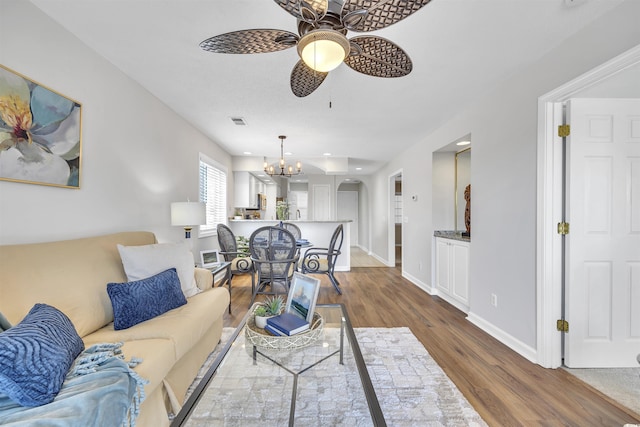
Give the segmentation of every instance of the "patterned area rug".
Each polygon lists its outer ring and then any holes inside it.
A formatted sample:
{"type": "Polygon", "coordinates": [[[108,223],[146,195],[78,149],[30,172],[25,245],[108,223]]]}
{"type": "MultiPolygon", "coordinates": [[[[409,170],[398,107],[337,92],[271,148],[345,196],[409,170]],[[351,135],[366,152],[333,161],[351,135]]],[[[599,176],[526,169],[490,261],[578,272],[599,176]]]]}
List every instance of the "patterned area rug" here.
{"type": "MultiPolygon", "coordinates": [[[[486,426],[486,424],[408,328],[356,328],[355,332],[374,387],[388,426],[486,426]]],[[[319,374],[310,380],[314,383],[313,391],[299,389],[300,397],[296,409],[296,425],[339,426],[371,426],[371,421],[365,421],[362,412],[368,411],[362,399],[354,398],[360,393],[357,374],[352,379],[343,373],[335,377],[328,376],[325,370],[318,370],[319,374]],[[340,411],[331,410],[338,406],[340,411]]],[[[269,397],[279,393],[278,389],[286,389],[287,384],[273,384],[269,379],[268,373],[249,384],[241,371],[235,381],[227,380],[223,383],[210,385],[218,392],[202,397],[187,426],[240,426],[255,422],[264,425],[287,425],[288,418],[276,414],[280,411],[273,406],[269,409],[255,407],[255,411],[240,408],[241,402],[227,400],[229,387],[244,388],[248,397],[251,390],[266,390],[257,400],[265,403],[267,407],[274,404],[269,397]]],[[[190,394],[206,372],[222,345],[218,345],[201,369],[188,394],[190,394]]],[[[224,328],[222,342],[226,341],[232,332],[233,328],[224,328]]],[[[263,369],[272,369],[266,362],[263,369]]],[[[242,333],[238,340],[245,341],[242,333]]],[[[340,365],[331,371],[338,371],[340,365]]],[[[286,407],[284,413],[288,416],[286,407]]]]}

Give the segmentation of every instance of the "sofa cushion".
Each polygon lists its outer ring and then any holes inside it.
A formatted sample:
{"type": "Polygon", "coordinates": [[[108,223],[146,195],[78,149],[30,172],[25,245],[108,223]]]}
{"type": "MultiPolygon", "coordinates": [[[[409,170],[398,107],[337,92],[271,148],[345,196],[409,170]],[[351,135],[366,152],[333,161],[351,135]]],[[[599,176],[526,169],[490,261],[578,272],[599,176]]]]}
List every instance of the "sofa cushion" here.
{"type": "Polygon", "coordinates": [[[0,246],[0,310],[12,324],[17,324],[36,303],[46,303],[59,309],[68,316],[78,333],[82,337],[112,322],[113,318],[112,306],[105,285],[110,282],[123,282],[128,281],[116,245],[146,245],[156,243],[155,234],[148,232],[125,232],[93,237],[55,242],[0,246]]]}
{"type": "Polygon", "coordinates": [[[187,303],[186,299],[181,289],[177,273],[174,267],[156,275],[140,280],[128,283],[107,283],[107,291],[112,303],[114,314],[114,330],[126,329],[137,324],[153,318],[187,303]]]}
{"type": "Polygon", "coordinates": [[[138,340],[157,338],[163,338],[171,340],[174,344],[174,356],[177,361],[198,342],[215,321],[223,315],[229,305],[229,293],[227,289],[222,287],[216,287],[189,298],[187,304],[147,321],[123,330],[114,330],[113,324],[107,325],[84,339],[88,345],[100,342],[126,342],[138,340]]]}
{"type": "Polygon", "coordinates": [[[183,292],[186,297],[190,297],[198,293],[199,291],[194,278],[194,271],[195,267],[193,255],[189,249],[187,243],[162,243],[142,246],[129,246],[117,245],[125,272],[129,281],[140,280],[154,275],[171,268],[175,268],[178,274],[183,292]]]}
{"type": "Polygon", "coordinates": [[[35,407],[51,402],[59,392],[66,375],[74,360],[85,347],[68,317],[58,309],[45,304],[36,304],[21,322],[7,331],[0,334],[0,391],[22,406],[35,407]]]}
{"type": "Polygon", "coordinates": [[[132,358],[140,358],[143,362],[133,367],[134,371],[149,382],[144,388],[148,397],[157,387],[161,386],[163,380],[171,370],[176,362],[173,350],[174,345],[169,339],[148,339],[141,340],[124,342],[122,349],[125,360],[129,360],[132,358]]]}

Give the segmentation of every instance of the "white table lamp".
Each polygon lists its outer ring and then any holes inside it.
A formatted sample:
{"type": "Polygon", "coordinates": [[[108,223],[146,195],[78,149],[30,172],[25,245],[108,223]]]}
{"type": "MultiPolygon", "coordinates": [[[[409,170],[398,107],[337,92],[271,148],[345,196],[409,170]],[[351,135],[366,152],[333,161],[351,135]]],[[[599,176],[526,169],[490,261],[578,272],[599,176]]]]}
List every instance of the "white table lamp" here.
{"type": "Polygon", "coordinates": [[[191,236],[191,231],[193,226],[206,224],[205,204],[201,202],[173,202],[171,205],[171,224],[174,226],[183,226],[185,231],[185,238],[189,239],[191,236]]]}

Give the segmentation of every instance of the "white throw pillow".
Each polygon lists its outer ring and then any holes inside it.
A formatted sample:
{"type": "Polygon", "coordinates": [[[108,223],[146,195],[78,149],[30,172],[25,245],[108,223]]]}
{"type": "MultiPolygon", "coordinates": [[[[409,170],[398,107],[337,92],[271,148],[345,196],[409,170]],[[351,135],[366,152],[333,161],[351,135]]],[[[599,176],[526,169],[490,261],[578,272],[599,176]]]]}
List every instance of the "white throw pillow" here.
{"type": "Polygon", "coordinates": [[[188,298],[200,292],[196,284],[194,274],[194,258],[187,244],[185,243],[161,243],[157,244],[138,246],[125,246],[118,244],[117,247],[120,254],[125,272],[129,281],[141,280],[153,276],[170,268],[176,268],[184,295],[188,298]]]}

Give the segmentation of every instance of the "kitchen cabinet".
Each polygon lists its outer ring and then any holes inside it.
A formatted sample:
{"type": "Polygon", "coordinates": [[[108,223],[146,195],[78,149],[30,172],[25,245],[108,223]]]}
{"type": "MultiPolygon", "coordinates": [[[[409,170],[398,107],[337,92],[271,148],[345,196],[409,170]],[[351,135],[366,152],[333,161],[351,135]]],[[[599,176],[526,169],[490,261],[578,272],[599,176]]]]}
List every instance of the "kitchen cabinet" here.
{"type": "Polygon", "coordinates": [[[436,237],[435,242],[435,285],[439,293],[444,299],[465,312],[468,312],[469,300],[469,262],[470,242],[436,237]]]}
{"type": "Polygon", "coordinates": [[[253,175],[251,173],[243,171],[234,172],[234,208],[259,209],[258,194],[261,193],[260,189],[264,188],[264,184],[253,175]]]}

